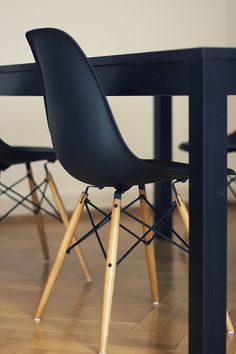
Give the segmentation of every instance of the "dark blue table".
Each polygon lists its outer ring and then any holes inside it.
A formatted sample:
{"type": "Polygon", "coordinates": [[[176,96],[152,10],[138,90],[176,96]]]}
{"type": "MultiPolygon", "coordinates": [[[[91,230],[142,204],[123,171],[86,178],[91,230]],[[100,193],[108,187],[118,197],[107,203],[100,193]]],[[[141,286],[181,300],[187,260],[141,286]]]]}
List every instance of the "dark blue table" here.
{"type": "MultiPolygon", "coordinates": [[[[159,158],[171,158],[171,96],[182,95],[189,96],[189,130],[190,152],[190,244],[189,293],[189,354],[226,354],[226,327],[225,322],[226,300],[227,221],[226,173],[227,161],[226,147],[227,125],[227,95],[236,95],[236,49],[224,48],[198,48],[189,49],[91,58],[91,62],[94,67],[107,95],[113,96],[134,95],[148,95],[155,96],[156,107],[155,112],[155,150],[159,158]]],[[[43,95],[40,77],[35,63],[0,67],[0,95],[43,95]]],[[[165,197],[170,203],[170,188],[165,183],[156,194],[161,203],[165,197]]]]}

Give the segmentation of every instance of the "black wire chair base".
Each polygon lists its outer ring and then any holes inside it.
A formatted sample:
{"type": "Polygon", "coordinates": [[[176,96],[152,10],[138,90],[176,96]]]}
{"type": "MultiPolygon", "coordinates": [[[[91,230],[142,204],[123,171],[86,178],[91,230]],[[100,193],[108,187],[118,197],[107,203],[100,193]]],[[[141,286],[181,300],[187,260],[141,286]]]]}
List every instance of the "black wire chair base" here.
{"type": "Polygon", "coordinates": [[[232,176],[228,177],[227,185],[229,189],[235,198],[236,200],[236,192],[233,188],[232,185],[235,184],[236,184],[236,176],[232,176]]]}
{"type": "Polygon", "coordinates": [[[2,215],[0,217],[0,222],[3,220],[13,211],[20,205],[26,209],[36,214],[41,211],[58,220],[61,222],[62,221],[59,213],[55,207],[51,202],[46,195],[46,193],[48,186],[48,181],[47,174],[48,172],[45,164],[46,177],[38,184],[34,181],[35,186],[27,195],[23,195],[16,190],[15,189],[18,185],[30,177],[30,173],[29,172],[24,176],[9,186],[8,186],[0,181],[0,197],[5,195],[16,203],[2,215]],[[31,197],[36,191],[39,192],[40,197],[38,203],[32,202],[31,197]],[[42,204],[47,204],[47,207],[42,204]]]}
{"type": "MultiPolygon", "coordinates": [[[[121,213],[125,214],[128,217],[139,223],[144,226],[148,229],[145,233],[140,236],[135,233],[127,227],[121,223],[118,225],[130,235],[136,239],[136,241],[120,258],[117,262],[117,267],[141,242],[146,246],[150,245],[153,240],[162,238],[166,240],[174,246],[180,249],[185,253],[189,253],[189,246],[181,236],[169,225],[168,221],[168,217],[172,214],[176,207],[176,203],[173,201],[171,208],[162,216],[155,207],[149,202],[145,196],[141,195],[121,209],[121,213]],[[144,199],[147,204],[156,215],[158,219],[153,225],[149,225],[138,218],[129,212],[128,209],[138,201],[144,199]],[[180,242],[180,243],[173,240],[166,236],[158,230],[163,223],[170,229],[180,242]],[[147,236],[151,231],[154,235],[148,240],[146,240],[147,236]]],[[[65,253],[70,254],[73,248],[77,246],[84,241],[94,234],[95,234],[98,243],[102,253],[106,260],[106,252],[102,241],[98,231],[105,225],[110,222],[111,218],[111,212],[107,213],[105,212],[94,204],[87,198],[85,201],[85,208],[87,212],[92,228],[85,234],[76,242],[69,247],[65,253]],[[103,217],[96,225],[91,212],[91,208],[99,212],[103,217]]]]}

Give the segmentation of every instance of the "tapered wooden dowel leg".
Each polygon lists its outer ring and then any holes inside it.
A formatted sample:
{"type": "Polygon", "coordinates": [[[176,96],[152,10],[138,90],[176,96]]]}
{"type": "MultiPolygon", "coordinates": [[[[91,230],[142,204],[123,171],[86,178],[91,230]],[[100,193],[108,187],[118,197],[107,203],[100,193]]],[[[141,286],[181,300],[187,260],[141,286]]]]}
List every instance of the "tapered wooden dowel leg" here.
{"type": "MultiPolygon", "coordinates": [[[[69,218],[63,202],[56,185],[54,180],[51,174],[48,171],[47,179],[56,205],[62,219],[64,225],[66,229],[68,228],[69,224],[69,218]]],[[[76,248],[75,246],[75,254],[76,254],[83,272],[86,280],[87,282],[91,282],[92,278],[87,265],[81,249],[78,245],[76,248]]],[[[75,237],[74,235],[71,242],[74,243],[77,241],[75,237]]]]}
{"type": "Polygon", "coordinates": [[[40,320],[43,313],[49,297],[54,286],[56,280],[63,264],[66,254],[66,250],[71,244],[72,239],[77,227],[81,215],[84,207],[84,203],[87,197],[87,193],[83,192],[80,197],[76,207],[71,218],[69,225],[64,236],[58,251],[56,258],[49,276],[45,287],[38,306],[35,316],[35,321],[40,320]]]}
{"type": "Polygon", "coordinates": [[[115,278],[117,257],[118,241],[119,231],[120,213],[121,197],[121,193],[115,192],[112,210],[111,223],[110,227],[108,247],[106,263],[105,278],[104,284],[103,303],[103,307],[101,328],[100,347],[99,346],[100,353],[106,353],[109,332],[112,304],[115,278]]]}
{"type": "MultiPolygon", "coordinates": [[[[185,227],[186,233],[186,241],[189,241],[189,213],[185,203],[184,202],[180,194],[176,194],[174,197],[175,203],[176,201],[177,208],[179,212],[185,227]]],[[[227,310],[226,312],[226,329],[228,334],[234,334],[234,328],[229,315],[227,310]]]]}
{"type": "MultiPolygon", "coordinates": [[[[157,275],[157,267],[156,263],[154,246],[153,241],[150,245],[146,246],[145,247],[146,260],[147,262],[150,284],[152,299],[153,304],[159,304],[158,278],[157,275]]],[[[141,217],[142,221],[149,225],[151,225],[151,218],[150,209],[144,199],[140,199],[140,205],[141,217]]],[[[145,186],[140,186],[139,188],[139,192],[140,196],[144,196],[146,199],[146,193],[145,186]]],[[[150,232],[145,239],[147,241],[152,237],[152,233],[150,232]]],[[[143,226],[143,233],[145,233],[148,229],[147,227],[143,226]]]]}
{"type": "Polygon", "coordinates": [[[37,225],[38,234],[39,236],[42,249],[45,260],[49,260],[49,253],[46,235],[43,219],[43,217],[41,213],[39,208],[37,208],[37,205],[39,205],[38,194],[37,196],[37,191],[35,190],[36,186],[33,176],[32,171],[30,164],[26,165],[28,176],[29,186],[32,193],[31,197],[34,204],[35,204],[34,208],[35,212],[34,211],[36,225],[37,225]]]}
{"type": "Polygon", "coordinates": [[[189,213],[185,203],[183,200],[181,195],[179,194],[175,195],[174,194],[174,199],[178,210],[180,214],[182,220],[185,228],[185,241],[188,242],[189,242],[189,213]]]}

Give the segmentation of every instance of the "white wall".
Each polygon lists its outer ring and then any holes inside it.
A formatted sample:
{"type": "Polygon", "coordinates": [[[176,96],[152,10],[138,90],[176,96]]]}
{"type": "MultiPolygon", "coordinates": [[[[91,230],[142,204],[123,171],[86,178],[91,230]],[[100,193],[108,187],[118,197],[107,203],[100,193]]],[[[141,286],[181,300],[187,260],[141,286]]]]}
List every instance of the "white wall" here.
{"type": "MultiPolygon", "coordinates": [[[[203,46],[227,46],[231,40],[231,28],[234,24],[230,7],[235,7],[234,0],[230,1],[217,0],[199,1],[189,0],[169,1],[151,0],[147,1],[139,0],[121,0],[117,1],[105,0],[96,1],[68,0],[15,1],[11,0],[5,1],[0,0],[1,9],[0,16],[0,40],[1,46],[0,65],[31,62],[33,58],[24,36],[25,32],[30,29],[40,27],[58,27],[70,33],[80,44],[88,56],[94,56],[123,53],[140,52],[179,48],[203,46]]],[[[11,144],[50,145],[50,140],[46,124],[42,98],[38,97],[0,97],[0,111],[1,137],[11,144]]],[[[152,157],[152,97],[112,97],[110,102],[119,126],[128,144],[139,156],[152,157]]],[[[174,160],[187,161],[187,154],[179,151],[177,147],[179,143],[187,139],[188,132],[187,119],[188,112],[187,99],[183,97],[174,98],[174,160]]],[[[52,169],[53,173],[68,207],[71,208],[83,186],[64,172],[58,163],[52,169]]],[[[6,173],[6,178],[11,180],[22,168],[12,169],[6,173]]],[[[111,193],[104,191],[103,196],[103,204],[107,205],[111,197],[111,193]]]]}

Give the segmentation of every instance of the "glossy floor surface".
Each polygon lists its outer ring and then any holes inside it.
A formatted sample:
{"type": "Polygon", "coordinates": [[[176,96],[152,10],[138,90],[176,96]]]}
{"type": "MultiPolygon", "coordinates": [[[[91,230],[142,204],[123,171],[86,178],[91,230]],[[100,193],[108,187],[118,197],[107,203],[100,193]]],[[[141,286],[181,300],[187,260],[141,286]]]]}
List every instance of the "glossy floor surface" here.
{"type": "MultiPolygon", "coordinates": [[[[41,291],[51,265],[44,262],[41,251],[33,218],[26,218],[12,218],[0,224],[1,236],[0,259],[0,353],[19,354],[63,354],[77,353],[86,354],[94,354],[98,353],[99,330],[102,306],[102,293],[104,269],[104,261],[100,250],[94,237],[86,241],[82,246],[93,277],[93,283],[86,284],[76,258],[72,254],[68,255],[54,291],[50,299],[44,316],[40,323],[36,323],[32,320],[41,291]]],[[[165,242],[161,241],[157,244],[158,252],[158,266],[161,303],[154,307],[150,301],[150,293],[144,251],[141,245],[118,267],[108,354],[180,354],[187,353],[187,339],[188,269],[187,256],[165,242]]],[[[232,205],[229,208],[229,261],[228,308],[235,327],[236,325],[236,255],[235,251],[236,243],[236,207],[232,205]]],[[[63,227],[55,221],[45,218],[52,261],[63,233],[63,227]]],[[[122,231],[120,235],[120,254],[133,241],[133,237],[128,236],[122,231]]],[[[236,338],[227,336],[227,354],[236,353],[236,338]]],[[[80,224],[80,234],[87,230],[87,223],[84,218],[80,224]]],[[[180,219],[175,215],[175,225],[179,231],[183,230],[180,219]]],[[[140,226],[128,221],[129,226],[140,232],[140,226]]],[[[101,234],[106,241],[107,227],[101,234]]]]}

